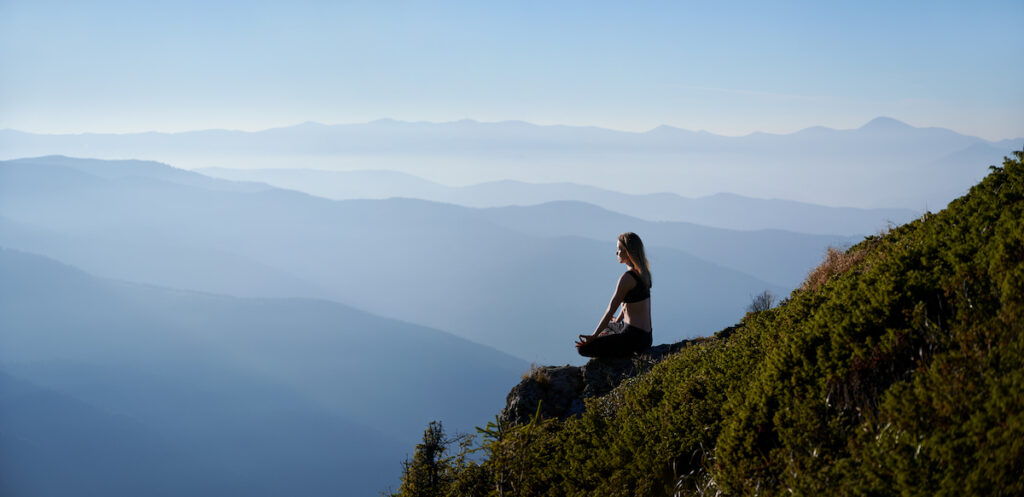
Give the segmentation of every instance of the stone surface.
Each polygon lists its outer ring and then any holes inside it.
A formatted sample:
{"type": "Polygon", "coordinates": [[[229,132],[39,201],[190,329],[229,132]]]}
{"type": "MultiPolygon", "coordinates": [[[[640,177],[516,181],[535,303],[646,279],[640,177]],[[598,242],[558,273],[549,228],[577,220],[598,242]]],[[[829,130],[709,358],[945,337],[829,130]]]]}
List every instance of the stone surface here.
{"type": "Polygon", "coordinates": [[[540,415],[545,418],[557,418],[562,420],[582,414],[585,408],[584,399],[602,396],[610,392],[625,380],[643,373],[670,355],[678,351],[693,341],[684,341],[652,347],[641,353],[625,358],[594,358],[583,366],[553,366],[535,367],[523,377],[522,381],[511,390],[506,399],[506,406],[500,416],[503,422],[515,424],[528,423],[536,414],[540,405],[540,415]]]}

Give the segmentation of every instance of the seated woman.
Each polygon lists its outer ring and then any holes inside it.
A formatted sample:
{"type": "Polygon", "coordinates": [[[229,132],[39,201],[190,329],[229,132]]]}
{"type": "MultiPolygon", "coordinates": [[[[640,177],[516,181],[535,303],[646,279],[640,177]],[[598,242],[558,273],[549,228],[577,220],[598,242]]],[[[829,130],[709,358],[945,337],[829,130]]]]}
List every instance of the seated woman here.
{"type": "Polygon", "coordinates": [[[619,262],[627,265],[627,271],[620,277],[608,307],[592,335],[579,335],[576,345],[579,353],[586,357],[623,357],[645,350],[652,345],[652,336],[650,290],[652,283],[650,269],[645,255],[642,241],[636,233],[629,232],[619,235],[616,255],[619,262]],[[617,318],[612,319],[621,304],[622,309],[617,318]]]}

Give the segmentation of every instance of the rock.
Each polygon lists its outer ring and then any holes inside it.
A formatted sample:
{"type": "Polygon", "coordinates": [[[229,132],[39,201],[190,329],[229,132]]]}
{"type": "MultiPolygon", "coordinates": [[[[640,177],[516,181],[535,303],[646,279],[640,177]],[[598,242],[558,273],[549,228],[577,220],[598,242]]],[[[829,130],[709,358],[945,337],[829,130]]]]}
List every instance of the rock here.
{"type": "Polygon", "coordinates": [[[684,340],[673,344],[664,344],[649,348],[642,353],[623,358],[594,358],[582,367],[568,365],[556,366],[533,367],[509,393],[506,400],[506,406],[500,415],[501,421],[514,424],[528,423],[540,407],[540,413],[543,418],[556,418],[562,420],[583,414],[585,407],[584,399],[606,395],[625,380],[641,374],[693,341],[684,340]]]}
{"type": "Polygon", "coordinates": [[[581,368],[567,365],[560,367],[547,367],[533,368],[524,377],[522,381],[511,390],[506,399],[506,406],[500,415],[503,421],[514,423],[526,423],[537,413],[538,403],[541,407],[541,414],[545,417],[561,417],[578,408],[572,404],[583,388],[583,377],[580,373],[581,368]]]}

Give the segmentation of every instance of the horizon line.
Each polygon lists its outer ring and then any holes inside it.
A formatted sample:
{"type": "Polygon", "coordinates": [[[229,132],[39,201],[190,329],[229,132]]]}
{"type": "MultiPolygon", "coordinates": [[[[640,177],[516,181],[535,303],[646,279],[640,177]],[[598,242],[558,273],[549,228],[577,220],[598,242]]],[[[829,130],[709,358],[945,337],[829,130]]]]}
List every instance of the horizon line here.
{"type": "Polygon", "coordinates": [[[737,135],[717,133],[703,129],[694,130],[668,124],[661,124],[642,131],[612,128],[595,125],[575,124],[542,124],[519,119],[511,119],[496,121],[483,121],[468,117],[456,120],[442,121],[416,120],[406,120],[384,117],[366,121],[333,123],[329,124],[312,120],[308,120],[293,124],[246,129],[236,128],[199,128],[169,131],[146,130],[140,131],[87,131],[47,133],[7,127],[0,130],[43,136],[66,136],[109,135],[120,136],[154,134],[173,135],[208,132],[257,133],[309,125],[329,127],[356,126],[385,122],[408,124],[449,125],[461,123],[470,123],[486,125],[515,124],[525,124],[531,126],[545,128],[564,128],[597,129],[629,134],[642,135],[666,128],[691,133],[699,133],[730,138],[742,138],[758,135],[786,136],[814,129],[822,129],[832,131],[852,131],[861,129],[876,121],[890,121],[916,129],[943,129],[967,136],[992,142],[1010,140],[1022,139],[1024,136],[990,140],[939,126],[917,126],[889,116],[878,116],[857,127],[849,128],[837,128],[821,125],[806,126],[790,132],[778,132],[756,131],[737,135]]]}

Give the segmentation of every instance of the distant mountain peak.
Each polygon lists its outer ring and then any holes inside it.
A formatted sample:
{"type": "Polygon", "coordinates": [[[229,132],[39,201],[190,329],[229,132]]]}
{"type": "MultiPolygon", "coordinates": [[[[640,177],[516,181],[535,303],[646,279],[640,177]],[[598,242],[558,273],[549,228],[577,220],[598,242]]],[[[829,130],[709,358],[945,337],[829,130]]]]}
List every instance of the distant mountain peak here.
{"type": "Polygon", "coordinates": [[[673,126],[662,124],[648,131],[649,132],[670,131],[676,130],[680,129],[673,126]]]}
{"type": "Polygon", "coordinates": [[[884,116],[880,116],[870,121],[861,127],[862,130],[886,130],[911,129],[914,127],[895,119],[884,116]]]}
{"type": "MultiPolygon", "coordinates": [[[[662,124],[644,133],[650,135],[669,134],[694,133],[691,131],[685,130],[685,129],[669,125],[662,124]]],[[[698,133],[707,133],[702,131],[698,133]]]]}
{"type": "Polygon", "coordinates": [[[800,130],[794,133],[795,134],[808,135],[806,134],[820,135],[829,133],[833,133],[837,131],[836,129],[820,125],[818,125],[805,128],[800,130]]]}

